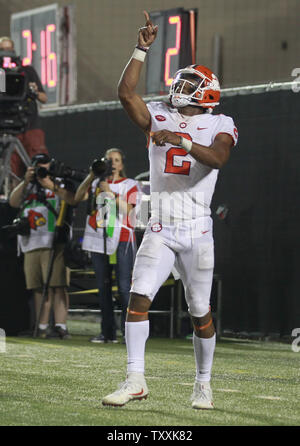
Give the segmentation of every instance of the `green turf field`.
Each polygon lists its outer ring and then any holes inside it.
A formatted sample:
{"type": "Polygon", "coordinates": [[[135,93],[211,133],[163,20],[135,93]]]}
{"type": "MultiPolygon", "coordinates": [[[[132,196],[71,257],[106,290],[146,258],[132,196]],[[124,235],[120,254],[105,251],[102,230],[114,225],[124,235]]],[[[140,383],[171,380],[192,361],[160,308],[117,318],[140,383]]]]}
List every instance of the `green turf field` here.
{"type": "Polygon", "coordinates": [[[6,338],[6,353],[0,353],[1,374],[0,379],[0,426],[178,426],[295,425],[300,426],[299,386],[300,382],[300,353],[293,352],[289,344],[273,343],[224,338],[217,343],[213,373],[212,387],[214,392],[215,411],[196,411],[191,408],[190,401],[194,376],[194,363],[192,341],[182,339],[149,339],[147,343],[146,360],[146,375],[150,394],[147,400],[132,402],[122,408],[109,408],[101,406],[101,397],[114,390],[124,379],[126,367],[126,347],[121,344],[96,345],[89,342],[90,334],[97,334],[98,324],[89,323],[84,326],[81,322],[73,321],[68,325],[73,339],[65,340],[43,340],[28,338],[6,338]]]}

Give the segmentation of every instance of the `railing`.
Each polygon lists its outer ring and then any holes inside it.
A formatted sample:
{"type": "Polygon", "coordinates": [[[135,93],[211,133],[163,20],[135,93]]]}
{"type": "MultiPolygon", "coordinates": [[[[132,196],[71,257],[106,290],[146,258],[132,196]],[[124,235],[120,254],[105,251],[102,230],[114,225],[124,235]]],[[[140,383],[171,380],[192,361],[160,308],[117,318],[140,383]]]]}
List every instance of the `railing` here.
{"type": "MultiPolygon", "coordinates": [[[[120,101],[101,101],[83,104],[77,104],[66,106],[62,106],[58,107],[44,106],[40,109],[40,115],[45,117],[50,116],[84,112],[98,110],[103,110],[118,109],[122,108],[120,101]]],[[[261,84],[242,86],[221,89],[221,97],[225,97],[239,95],[255,94],[278,91],[279,90],[292,90],[297,84],[295,80],[291,82],[270,82],[266,84],[261,84]]],[[[156,101],[168,101],[168,95],[163,95],[155,96],[144,96],[143,98],[145,102],[156,101]]]]}

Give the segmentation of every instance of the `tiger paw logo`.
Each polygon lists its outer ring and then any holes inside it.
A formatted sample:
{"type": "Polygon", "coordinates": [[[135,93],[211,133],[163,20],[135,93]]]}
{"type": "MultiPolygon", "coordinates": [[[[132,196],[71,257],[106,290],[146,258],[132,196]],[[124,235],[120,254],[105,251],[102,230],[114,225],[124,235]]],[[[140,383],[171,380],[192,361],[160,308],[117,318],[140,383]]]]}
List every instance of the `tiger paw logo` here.
{"type": "Polygon", "coordinates": [[[37,228],[45,225],[46,224],[46,220],[44,216],[40,213],[32,210],[30,210],[28,214],[28,220],[30,224],[30,228],[34,230],[37,230],[37,228]]]}

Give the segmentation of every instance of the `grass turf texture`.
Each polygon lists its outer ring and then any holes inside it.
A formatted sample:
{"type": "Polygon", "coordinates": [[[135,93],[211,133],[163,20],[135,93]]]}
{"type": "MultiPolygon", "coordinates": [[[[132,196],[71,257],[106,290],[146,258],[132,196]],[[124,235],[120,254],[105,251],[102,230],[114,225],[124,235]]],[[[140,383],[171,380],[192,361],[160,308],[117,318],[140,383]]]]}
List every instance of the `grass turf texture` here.
{"type": "Polygon", "coordinates": [[[299,388],[300,353],[293,352],[289,344],[269,343],[224,338],[217,342],[212,381],[215,407],[214,411],[196,411],[191,408],[190,398],[195,372],[192,341],[155,338],[148,339],[146,353],[146,376],[150,394],[147,400],[130,402],[123,408],[102,407],[101,398],[115,389],[124,380],[126,368],[126,346],[121,344],[93,344],[89,342],[90,335],[97,334],[98,324],[70,321],[69,328],[73,338],[63,341],[58,339],[40,340],[40,339],[8,337],[6,341],[6,353],[0,353],[1,374],[0,379],[0,426],[7,426],[225,426],[267,426],[300,425],[299,388]]]}

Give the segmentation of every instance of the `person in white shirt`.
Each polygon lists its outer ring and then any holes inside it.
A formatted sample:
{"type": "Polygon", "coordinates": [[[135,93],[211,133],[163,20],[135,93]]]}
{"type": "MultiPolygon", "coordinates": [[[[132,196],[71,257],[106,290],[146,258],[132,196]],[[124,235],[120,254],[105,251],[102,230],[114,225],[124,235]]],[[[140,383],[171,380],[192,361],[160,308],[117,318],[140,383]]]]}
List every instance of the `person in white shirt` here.
{"type": "Polygon", "coordinates": [[[32,165],[27,168],[23,181],[13,189],[9,198],[9,204],[13,207],[22,209],[22,216],[27,219],[30,229],[28,235],[18,235],[18,245],[20,250],[24,255],[24,270],[27,289],[32,290],[35,303],[36,317],[38,324],[38,337],[47,338],[49,334],[49,319],[52,306],[54,310],[55,331],[61,339],[68,339],[70,336],[67,329],[67,320],[69,304],[67,289],[69,282],[67,270],[64,259],[64,247],[69,239],[72,216],[72,206],[75,206],[74,195],[74,185],[69,181],[47,175],[39,176],[37,168],[43,169],[47,172],[50,166],[51,157],[43,152],[32,156],[32,165]],[[49,264],[53,248],[55,252],[53,264],[46,300],[43,304],[43,286],[47,279],[49,264]],[[60,211],[65,215],[64,223],[61,227],[57,227],[57,222],[60,218],[60,211]],[[69,206],[65,206],[63,202],[69,206]]]}
{"type": "Polygon", "coordinates": [[[112,266],[109,261],[109,255],[116,254],[116,279],[122,308],[121,323],[121,330],[124,338],[125,334],[125,326],[126,312],[129,299],[133,265],[136,248],[133,226],[138,198],[139,182],[125,176],[125,156],[122,150],[118,148],[111,148],[106,151],[105,158],[111,161],[112,171],[106,178],[97,177],[91,168],[87,178],[78,186],[75,197],[76,202],[86,200],[92,195],[94,204],[87,215],[82,247],[85,250],[90,252],[99,291],[99,301],[101,313],[101,333],[90,340],[94,343],[117,343],[116,328],[112,295],[112,266]],[[109,212],[109,206],[103,206],[106,199],[111,203],[113,212],[109,212]],[[104,224],[104,212],[107,213],[106,228],[104,224]]]}
{"type": "Polygon", "coordinates": [[[228,161],[231,149],[237,142],[237,131],[232,118],[222,115],[212,115],[213,108],[219,104],[220,90],[218,79],[208,68],[198,65],[191,65],[177,72],[170,87],[169,104],[162,102],[147,103],[135,92],[147,52],[157,35],[158,27],[153,24],[145,11],[146,25],[139,30],[137,46],[121,77],[118,88],[119,98],[129,116],[147,136],[150,166],[151,216],[136,258],[126,325],[127,367],[127,377],[120,389],[104,397],[101,404],[111,406],[122,406],[131,400],[147,398],[149,391],[144,377],[145,367],[144,361],[146,341],[149,335],[148,311],[157,292],[172,271],[180,277],[184,286],[186,300],[194,329],[193,340],[196,368],[192,405],[193,409],[213,409],[213,399],[210,384],[216,336],[210,308],[210,296],[213,277],[214,251],[210,205],[219,169],[228,161]]]}

